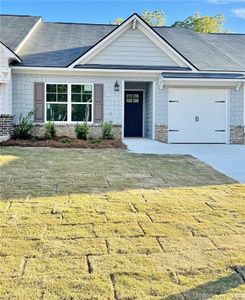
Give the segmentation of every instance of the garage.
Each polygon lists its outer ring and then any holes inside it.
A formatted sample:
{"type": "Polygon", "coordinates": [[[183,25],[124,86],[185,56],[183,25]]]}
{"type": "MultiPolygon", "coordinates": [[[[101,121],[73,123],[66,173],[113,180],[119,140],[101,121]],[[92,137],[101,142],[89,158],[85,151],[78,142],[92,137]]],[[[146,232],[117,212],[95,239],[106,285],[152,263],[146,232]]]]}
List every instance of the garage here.
{"type": "Polygon", "coordinates": [[[228,89],[202,88],[169,88],[168,93],[168,139],[169,143],[227,143],[228,139],[227,132],[227,120],[228,94],[228,89]]]}

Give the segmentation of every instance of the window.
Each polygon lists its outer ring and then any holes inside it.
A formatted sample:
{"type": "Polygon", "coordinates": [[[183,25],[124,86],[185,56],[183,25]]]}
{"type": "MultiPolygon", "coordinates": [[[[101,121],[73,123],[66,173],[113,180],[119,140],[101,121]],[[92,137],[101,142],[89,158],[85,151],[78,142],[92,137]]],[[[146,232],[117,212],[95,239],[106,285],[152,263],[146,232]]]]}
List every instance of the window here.
{"type": "Polygon", "coordinates": [[[129,103],[139,103],[139,95],[138,93],[136,94],[137,93],[130,94],[132,93],[127,93],[126,98],[126,102],[129,103]]]}
{"type": "Polygon", "coordinates": [[[92,122],[93,87],[92,84],[46,84],[46,121],[67,122],[79,122],[83,121],[92,122]]]}
{"type": "Polygon", "coordinates": [[[63,84],[47,84],[46,103],[47,101],[46,108],[46,117],[47,121],[67,121],[67,99],[68,101],[67,92],[67,85],[63,84]]]}
{"type": "Polygon", "coordinates": [[[91,122],[92,120],[92,86],[90,85],[82,85],[72,84],[71,87],[71,103],[72,101],[71,108],[71,121],[84,121],[91,122]]]}

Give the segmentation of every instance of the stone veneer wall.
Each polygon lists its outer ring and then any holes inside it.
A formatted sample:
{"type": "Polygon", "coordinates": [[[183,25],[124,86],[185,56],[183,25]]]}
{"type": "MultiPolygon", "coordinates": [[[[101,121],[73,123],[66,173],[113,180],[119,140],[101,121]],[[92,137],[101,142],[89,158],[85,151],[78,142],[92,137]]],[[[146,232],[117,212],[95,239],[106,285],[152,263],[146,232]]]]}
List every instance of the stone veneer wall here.
{"type": "Polygon", "coordinates": [[[168,143],[168,127],[164,125],[156,125],[155,128],[155,138],[156,140],[164,143],[168,143]]]}
{"type": "MultiPolygon", "coordinates": [[[[75,124],[55,124],[55,127],[57,136],[67,136],[71,138],[75,138],[76,137],[75,130],[75,124]]],[[[102,135],[101,128],[99,124],[97,125],[91,125],[90,128],[89,137],[94,138],[100,138],[102,135]]],[[[45,128],[44,125],[39,124],[41,125],[35,125],[32,131],[32,135],[38,137],[43,137],[45,132],[45,128]]],[[[121,139],[121,134],[122,130],[120,125],[114,125],[113,128],[114,135],[116,139],[121,139]]]]}
{"type": "Polygon", "coordinates": [[[231,126],[230,129],[230,140],[231,144],[245,144],[245,133],[244,129],[245,130],[243,126],[231,126]]]}
{"type": "Polygon", "coordinates": [[[13,116],[9,114],[0,114],[0,137],[3,136],[8,136],[12,134],[13,126],[13,116]]]}

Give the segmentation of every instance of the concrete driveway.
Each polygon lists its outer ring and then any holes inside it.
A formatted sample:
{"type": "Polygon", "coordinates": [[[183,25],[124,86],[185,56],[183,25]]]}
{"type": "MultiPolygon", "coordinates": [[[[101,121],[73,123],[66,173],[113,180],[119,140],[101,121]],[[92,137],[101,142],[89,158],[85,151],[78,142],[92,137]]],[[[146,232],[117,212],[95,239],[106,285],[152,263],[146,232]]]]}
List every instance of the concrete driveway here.
{"type": "Polygon", "coordinates": [[[201,160],[210,165],[222,173],[242,183],[245,183],[245,145],[229,145],[199,144],[165,144],[160,142],[142,138],[127,138],[123,141],[128,147],[129,151],[136,153],[157,154],[163,155],[166,154],[179,154],[190,155],[195,157],[201,160]]]}

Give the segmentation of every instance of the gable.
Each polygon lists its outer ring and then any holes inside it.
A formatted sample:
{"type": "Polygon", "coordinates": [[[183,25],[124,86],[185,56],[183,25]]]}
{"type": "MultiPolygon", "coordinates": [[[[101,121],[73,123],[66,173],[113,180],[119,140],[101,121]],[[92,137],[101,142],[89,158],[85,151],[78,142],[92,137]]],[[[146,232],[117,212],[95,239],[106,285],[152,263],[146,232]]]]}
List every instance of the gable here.
{"type": "Polygon", "coordinates": [[[21,61],[19,57],[11,50],[5,45],[0,41],[0,70],[9,67],[9,63],[13,60],[21,62],[19,61],[21,61]]]}
{"type": "Polygon", "coordinates": [[[168,55],[163,51],[155,44],[143,33],[138,29],[134,29],[130,28],[125,32],[117,38],[110,44],[89,61],[86,63],[93,64],[107,64],[130,65],[141,65],[164,66],[178,66],[178,64],[168,55]]]}

